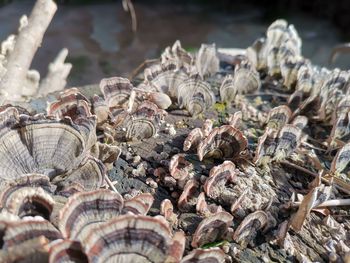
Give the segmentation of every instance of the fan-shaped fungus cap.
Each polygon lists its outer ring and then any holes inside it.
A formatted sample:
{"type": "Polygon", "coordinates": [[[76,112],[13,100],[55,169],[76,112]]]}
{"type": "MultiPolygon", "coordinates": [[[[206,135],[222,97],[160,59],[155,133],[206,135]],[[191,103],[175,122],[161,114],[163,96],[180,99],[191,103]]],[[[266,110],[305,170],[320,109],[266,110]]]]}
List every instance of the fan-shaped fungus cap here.
{"type": "Polygon", "coordinates": [[[59,119],[61,119],[66,116],[70,117],[74,121],[79,118],[83,117],[90,117],[91,115],[89,103],[88,99],[79,92],[76,88],[71,88],[73,89],[67,90],[60,95],[57,101],[52,102],[48,105],[47,110],[47,114],[50,116],[54,116],[59,119]]]}
{"type": "Polygon", "coordinates": [[[8,224],[5,233],[3,240],[4,240],[4,248],[8,249],[8,248],[19,245],[26,241],[42,236],[46,238],[51,241],[62,238],[61,233],[48,221],[41,219],[31,219],[29,220],[25,220],[12,222],[8,224]]]}
{"type": "Polygon", "coordinates": [[[165,217],[166,220],[172,225],[176,225],[178,220],[177,217],[177,216],[174,212],[174,208],[170,200],[169,199],[165,199],[161,202],[160,209],[160,214],[165,217]]]}
{"type": "Polygon", "coordinates": [[[214,74],[219,71],[219,59],[217,56],[216,45],[214,44],[209,45],[207,44],[202,44],[199,50],[195,60],[195,65],[198,72],[201,77],[202,78],[213,75],[214,74]]]}
{"type": "Polygon", "coordinates": [[[87,257],[86,256],[83,251],[83,249],[80,243],[81,242],[76,241],[66,240],[59,240],[54,242],[50,245],[49,256],[49,263],[65,263],[70,262],[83,263],[88,261],[87,257]]]}
{"type": "Polygon", "coordinates": [[[120,194],[118,193],[107,190],[98,190],[90,192],[85,192],[77,193],[70,197],[65,205],[61,210],[59,216],[59,228],[63,236],[72,240],[79,240],[89,229],[118,215],[121,213],[124,201],[120,194]]]}
{"type": "Polygon", "coordinates": [[[145,194],[140,194],[136,196],[131,199],[124,201],[124,204],[123,213],[127,213],[130,212],[136,215],[140,214],[141,215],[146,215],[153,204],[154,198],[151,194],[147,193],[143,193],[145,194]]]}
{"type": "Polygon", "coordinates": [[[207,195],[212,198],[215,199],[219,198],[222,193],[225,186],[227,182],[232,183],[236,182],[236,169],[234,164],[230,161],[225,161],[223,164],[213,167],[210,172],[209,176],[206,181],[204,185],[204,190],[207,195]]]}
{"type": "Polygon", "coordinates": [[[233,216],[228,213],[223,211],[202,220],[202,221],[198,226],[193,236],[191,245],[195,248],[200,247],[205,244],[215,241],[223,237],[223,236],[227,231],[228,227],[232,224],[233,216]]]}
{"type": "Polygon", "coordinates": [[[23,174],[34,173],[38,173],[47,175],[51,178],[78,169],[82,162],[88,154],[91,147],[96,141],[96,133],[95,135],[96,122],[95,117],[85,118],[80,118],[78,123],[74,124],[68,117],[60,121],[47,119],[42,116],[37,116],[33,117],[26,115],[19,115],[15,108],[9,108],[4,112],[0,112],[0,129],[1,136],[0,142],[3,146],[0,150],[0,178],[4,180],[14,179],[23,174]],[[10,117],[8,112],[11,111],[10,117]]]}
{"type": "Polygon", "coordinates": [[[223,211],[222,207],[214,204],[208,205],[205,198],[205,193],[203,192],[201,192],[197,199],[196,210],[197,213],[206,217],[211,216],[219,212],[223,211]]]}
{"type": "Polygon", "coordinates": [[[47,262],[49,247],[49,240],[43,236],[41,236],[25,241],[17,245],[4,249],[0,250],[0,262],[20,262],[27,263],[25,262],[31,263],[29,262],[45,263],[47,262]]]}
{"type": "Polygon", "coordinates": [[[209,83],[203,80],[198,75],[194,75],[189,78],[181,83],[178,88],[178,101],[180,108],[186,108],[192,116],[196,116],[200,114],[211,107],[215,102],[215,96],[211,88],[209,83]]]}
{"type": "Polygon", "coordinates": [[[189,179],[191,180],[188,180],[178,200],[178,209],[181,211],[190,211],[196,204],[196,193],[197,195],[199,189],[199,185],[197,181],[193,179],[189,179]]]}
{"type": "Polygon", "coordinates": [[[102,93],[109,108],[127,108],[127,104],[129,100],[130,95],[133,88],[133,86],[128,79],[119,77],[113,77],[111,78],[106,78],[101,80],[100,83],[100,89],[102,93]]]}
{"type": "Polygon", "coordinates": [[[160,121],[164,116],[164,111],[159,109],[155,104],[148,101],[144,101],[144,102],[140,104],[136,110],[125,122],[126,134],[125,136],[127,140],[134,140],[132,141],[146,139],[153,137],[157,132],[160,121]]]}
{"type": "MultiPolygon", "coordinates": [[[[159,92],[161,92],[168,95],[172,98],[177,98],[177,90],[179,85],[188,78],[188,75],[185,68],[180,68],[177,62],[173,60],[169,60],[171,61],[166,61],[160,64],[157,64],[145,69],[144,74],[145,79],[148,84],[159,92]]],[[[165,107],[160,107],[163,108],[165,107]]]]}
{"type": "Polygon", "coordinates": [[[226,256],[224,252],[219,248],[202,249],[198,248],[198,249],[193,250],[179,262],[184,263],[194,263],[192,262],[201,263],[208,263],[206,262],[215,263],[221,263],[225,262],[226,258],[226,256]]]}
{"type": "Polygon", "coordinates": [[[189,133],[185,140],[183,145],[183,149],[184,151],[188,151],[191,148],[196,148],[199,144],[200,142],[204,137],[203,133],[201,128],[195,128],[189,133]]]}
{"type": "Polygon", "coordinates": [[[225,158],[234,158],[238,156],[242,151],[246,149],[248,142],[246,138],[241,131],[229,125],[224,125],[219,128],[213,129],[211,133],[198,145],[197,152],[199,160],[202,161],[204,157],[225,158]]]}
{"type": "Polygon", "coordinates": [[[171,159],[169,165],[169,171],[171,176],[177,180],[183,180],[189,176],[189,172],[193,167],[193,165],[188,161],[186,159],[184,154],[175,154],[171,159]]]}
{"type": "Polygon", "coordinates": [[[284,105],[273,108],[273,109],[270,110],[268,117],[267,127],[272,128],[277,130],[281,129],[284,125],[288,123],[291,117],[292,113],[289,107],[284,105]]]}
{"type": "Polygon", "coordinates": [[[90,232],[82,242],[86,253],[90,262],[95,262],[95,263],[111,261],[116,262],[145,262],[165,262],[171,251],[171,247],[173,243],[170,229],[164,218],[144,216],[140,215],[122,215],[114,218],[105,223],[99,225],[93,229],[90,228],[90,232]]]}
{"type": "Polygon", "coordinates": [[[252,241],[255,237],[258,231],[264,227],[267,223],[268,221],[268,217],[266,213],[262,211],[259,210],[252,213],[245,217],[243,221],[240,224],[235,231],[233,235],[233,238],[235,241],[243,246],[245,246],[252,241]]]}
{"type": "Polygon", "coordinates": [[[350,162],[350,143],[347,143],[340,149],[338,151],[332,162],[331,167],[331,172],[336,173],[340,173],[344,171],[346,169],[350,162]]]}
{"type": "Polygon", "coordinates": [[[297,127],[290,124],[287,124],[282,127],[278,137],[278,141],[273,159],[279,161],[284,159],[294,152],[300,144],[300,141],[302,133],[301,129],[297,127]]]}

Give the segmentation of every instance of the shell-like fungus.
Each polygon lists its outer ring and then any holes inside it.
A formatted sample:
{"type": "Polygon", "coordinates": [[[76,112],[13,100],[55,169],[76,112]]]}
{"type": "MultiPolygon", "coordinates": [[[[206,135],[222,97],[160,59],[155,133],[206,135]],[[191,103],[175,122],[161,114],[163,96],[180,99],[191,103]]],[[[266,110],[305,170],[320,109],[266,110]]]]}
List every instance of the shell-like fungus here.
{"type": "Polygon", "coordinates": [[[154,199],[152,195],[148,193],[143,193],[145,194],[140,194],[136,196],[131,199],[125,201],[124,204],[123,213],[127,213],[130,212],[136,215],[140,214],[141,215],[146,215],[151,207],[153,203],[154,199]]]}
{"type": "Polygon", "coordinates": [[[297,149],[300,143],[300,139],[302,134],[302,130],[297,127],[290,124],[286,124],[281,130],[279,134],[278,141],[278,143],[275,151],[275,155],[272,159],[278,161],[285,159],[287,157],[297,149]]]}
{"type": "Polygon", "coordinates": [[[40,236],[23,242],[17,245],[9,247],[10,248],[0,250],[0,262],[35,262],[42,263],[47,262],[48,258],[49,246],[50,241],[43,236],[40,236]]]}
{"type": "Polygon", "coordinates": [[[198,72],[201,77],[202,78],[213,75],[217,72],[219,71],[219,58],[217,57],[217,53],[215,44],[207,45],[209,44],[202,44],[199,50],[195,60],[195,65],[198,72]]]}
{"type": "Polygon", "coordinates": [[[86,117],[90,117],[91,115],[89,104],[89,100],[84,96],[75,88],[71,88],[61,93],[57,101],[50,103],[47,108],[47,113],[49,116],[53,116],[59,119],[61,119],[67,116],[71,118],[74,122],[77,118],[86,117]]]}
{"type": "MultiPolygon", "coordinates": [[[[164,218],[160,217],[152,217],[137,215],[124,215],[112,219],[107,222],[102,224],[91,230],[87,238],[83,241],[86,253],[90,262],[128,262],[132,261],[137,262],[166,262],[169,258],[175,262],[179,261],[182,256],[182,251],[174,251],[172,247],[176,242],[173,241],[170,229],[164,218]]],[[[180,239],[177,235],[176,241],[180,239]]],[[[176,246],[179,248],[182,246],[176,246]]]]}
{"type": "Polygon", "coordinates": [[[188,161],[186,159],[184,154],[175,154],[171,159],[169,165],[169,169],[170,175],[178,181],[179,184],[183,186],[184,182],[185,182],[190,178],[189,174],[192,169],[193,169],[193,165],[188,161]]]}
{"type": "Polygon", "coordinates": [[[234,233],[233,238],[234,240],[242,246],[246,246],[247,244],[251,243],[256,236],[258,231],[264,228],[268,222],[268,217],[266,213],[262,211],[258,210],[253,213],[250,214],[244,218],[244,219],[237,228],[234,233]]]}
{"type": "Polygon", "coordinates": [[[100,88],[103,95],[108,106],[111,110],[115,108],[122,108],[127,109],[130,96],[133,86],[128,79],[119,77],[111,77],[113,78],[103,79],[100,82],[100,88]]]}
{"type": "Polygon", "coordinates": [[[38,237],[43,236],[51,241],[62,238],[61,233],[49,222],[45,220],[41,219],[32,220],[26,220],[13,222],[9,223],[6,229],[5,234],[3,238],[4,244],[4,248],[8,248],[19,245],[24,242],[38,237]]]}
{"type": "Polygon", "coordinates": [[[178,39],[173,45],[173,46],[165,48],[164,52],[162,53],[161,58],[162,63],[168,61],[173,61],[178,64],[182,66],[190,65],[192,63],[193,59],[192,55],[182,48],[181,43],[178,39]]]}
{"type": "Polygon", "coordinates": [[[205,244],[213,242],[223,237],[227,231],[228,227],[232,224],[233,216],[226,212],[220,212],[205,219],[204,218],[198,226],[193,236],[191,245],[195,248],[200,247],[205,244]]]}
{"type": "Polygon", "coordinates": [[[92,224],[95,226],[112,218],[121,214],[124,202],[124,201],[120,194],[118,193],[107,190],[97,190],[92,192],[85,192],[77,193],[70,197],[65,205],[61,210],[59,216],[59,228],[63,236],[72,240],[78,240],[90,229],[92,224]]]}
{"type": "Polygon", "coordinates": [[[186,256],[181,260],[181,263],[194,263],[192,262],[200,263],[208,263],[206,262],[215,263],[221,263],[225,262],[226,258],[226,256],[224,252],[219,248],[201,249],[199,248],[192,251],[186,256]]]}
{"type": "Polygon", "coordinates": [[[223,159],[233,158],[237,157],[240,153],[246,149],[248,143],[246,138],[241,131],[229,125],[224,125],[218,128],[214,128],[208,136],[208,137],[201,141],[197,149],[197,152],[199,160],[202,161],[204,157],[225,158],[223,159]]]}
{"type": "Polygon", "coordinates": [[[270,110],[268,117],[267,127],[274,129],[279,130],[286,124],[288,123],[291,117],[292,113],[289,107],[284,105],[273,108],[273,109],[270,110]]]}
{"type": "Polygon", "coordinates": [[[188,180],[184,187],[184,188],[178,200],[178,209],[181,211],[187,212],[191,210],[194,206],[195,207],[197,199],[196,197],[199,193],[198,192],[199,184],[196,180],[192,179],[188,180]]]}
{"type": "Polygon", "coordinates": [[[203,112],[211,107],[215,102],[215,96],[213,92],[209,83],[203,80],[198,75],[194,75],[189,78],[180,84],[178,88],[178,103],[181,108],[186,108],[191,115],[195,116],[203,112]]]}
{"type": "Polygon", "coordinates": [[[49,252],[49,263],[66,263],[68,262],[83,263],[88,261],[87,256],[84,254],[83,249],[81,245],[78,241],[64,240],[57,240],[59,241],[55,241],[55,243],[51,244],[49,252]]]}
{"type": "Polygon", "coordinates": [[[231,103],[235,99],[236,95],[244,94],[258,90],[261,84],[260,81],[259,73],[252,67],[248,61],[244,61],[235,67],[234,76],[228,74],[223,81],[220,88],[220,96],[222,101],[227,103],[231,103]]]}
{"type": "Polygon", "coordinates": [[[177,98],[178,92],[178,86],[188,78],[188,74],[187,69],[183,67],[179,68],[175,62],[171,61],[166,62],[161,64],[157,64],[149,68],[146,68],[144,72],[144,76],[146,83],[158,91],[164,93],[168,95],[172,98],[177,98]]]}
{"type": "Polygon", "coordinates": [[[216,206],[218,205],[212,204],[208,205],[205,198],[205,193],[203,192],[201,192],[197,199],[196,210],[197,213],[206,217],[213,215],[219,212],[222,212],[223,210],[221,206],[216,206]]]}
{"type": "Polygon", "coordinates": [[[348,166],[350,162],[350,143],[347,143],[339,150],[338,151],[332,162],[331,166],[331,170],[334,174],[338,175],[344,171],[348,166]]]}
{"type": "Polygon", "coordinates": [[[338,145],[337,144],[338,141],[342,141],[348,137],[350,133],[350,100],[346,95],[339,103],[336,111],[333,115],[332,120],[333,125],[329,140],[330,146],[338,145]]]}
{"type": "Polygon", "coordinates": [[[209,176],[206,181],[203,188],[204,188],[205,193],[211,198],[215,200],[218,199],[224,199],[226,198],[221,196],[225,195],[225,187],[227,183],[235,183],[237,175],[236,177],[235,165],[230,161],[225,161],[223,164],[213,167],[210,172],[209,176]]]}
{"type": "Polygon", "coordinates": [[[125,122],[126,132],[125,136],[128,141],[133,140],[140,140],[150,138],[156,135],[158,128],[159,122],[164,118],[165,112],[157,107],[156,105],[148,101],[143,101],[138,107],[135,112],[131,115],[129,117],[125,122]]]}
{"type": "Polygon", "coordinates": [[[160,214],[165,217],[165,218],[172,226],[177,224],[178,218],[177,220],[177,216],[174,212],[174,208],[170,200],[168,199],[164,199],[161,203],[160,210],[160,214]]]}
{"type": "Polygon", "coordinates": [[[183,150],[186,151],[190,150],[192,148],[196,148],[201,141],[204,137],[203,133],[201,128],[195,128],[188,134],[184,142],[183,146],[183,150]]]}
{"type": "Polygon", "coordinates": [[[26,175],[15,180],[6,182],[5,186],[1,188],[0,195],[0,206],[4,209],[11,213],[20,217],[29,216],[35,216],[39,215],[48,220],[49,220],[55,204],[55,202],[52,196],[53,192],[52,186],[49,181],[48,177],[44,175],[38,175],[34,174],[32,175],[26,175]]]}
{"type": "Polygon", "coordinates": [[[90,183],[88,179],[93,177],[99,173],[100,180],[92,183],[96,187],[100,187],[104,178],[104,168],[102,162],[100,167],[98,161],[89,158],[90,150],[97,140],[95,132],[96,124],[96,120],[94,116],[86,118],[79,118],[79,123],[74,123],[68,118],[61,120],[54,120],[48,119],[40,115],[34,117],[26,115],[19,115],[16,108],[9,107],[0,113],[0,129],[1,136],[0,141],[1,145],[0,150],[0,178],[3,180],[9,180],[17,178],[24,174],[35,173],[48,175],[51,179],[60,176],[62,180],[69,178],[71,174],[80,174],[81,183],[84,187],[86,182],[90,183]],[[89,169],[89,173],[83,175],[78,171],[88,163],[93,163],[93,169],[89,169]]]}
{"type": "Polygon", "coordinates": [[[110,114],[109,108],[107,104],[103,98],[97,95],[94,95],[93,98],[93,104],[92,102],[93,109],[93,113],[96,115],[98,124],[104,123],[108,118],[110,114]]]}

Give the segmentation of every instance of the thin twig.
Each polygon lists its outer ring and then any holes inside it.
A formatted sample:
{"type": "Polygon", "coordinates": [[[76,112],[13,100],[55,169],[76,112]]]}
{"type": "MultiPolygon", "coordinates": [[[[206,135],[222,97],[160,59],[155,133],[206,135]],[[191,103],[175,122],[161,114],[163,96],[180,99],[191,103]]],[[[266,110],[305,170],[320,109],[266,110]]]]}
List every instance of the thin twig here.
{"type": "Polygon", "coordinates": [[[131,0],[123,0],[122,3],[124,9],[127,13],[129,11],[131,16],[132,24],[132,31],[135,32],[137,31],[137,19],[135,10],[133,4],[131,0]]]}
{"type": "Polygon", "coordinates": [[[134,77],[149,63],[151,63],[159,61],[159,59],[148,59],[144,61],[137,67],[137,68],[133,70],[131,74],[129,76],[129,80],[133,80],[134,77]]]}
{"type": "MultiPolygon", "coordinates": [[[[328,200],[313,208],[313,209],[322,208],[330,207],[345,206],[350,206],[350,199],[335,199],[333,200],[328,200]]],[[[294,207],[298,207],[301,203],[302,202],[295,202],[291,205],[294,207]]]]}
{"type": "Polygon", "coordinates": [[[105,179],[110,189],[114,190],[113,191],[118,193],[117,189],[115,187],[111,181],[110,180],[108,176],[109,175],[105,175],[105,179]]]}
{"type": "MultiPolygon", "coordinates": [[[[280,163],[284,165],[288,166],[294,169],[298,170],[311,176],[316,177],[319,175],[305,168],[294,164],[287,161],[281,161],[280,163]]],[[[343,192],[347,194],[350,194],[350,190],[340,185],[340,182],[336,180],[333,180],[333,183],[334,187],[343,192]]],[[[328,184],[326,185],[330,185],[331,184],[329,179],[327,178],[321,177],[322,182],[328,184]]],[[[334,179],[336,179],[335,177],[334,179]]]]}

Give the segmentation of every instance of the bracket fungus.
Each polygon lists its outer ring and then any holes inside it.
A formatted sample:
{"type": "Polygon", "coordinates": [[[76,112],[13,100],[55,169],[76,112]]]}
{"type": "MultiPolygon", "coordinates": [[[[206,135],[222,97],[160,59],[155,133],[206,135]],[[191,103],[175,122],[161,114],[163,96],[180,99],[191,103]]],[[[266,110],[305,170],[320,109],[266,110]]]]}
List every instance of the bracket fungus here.
{"type": "Polygon", "coordinates": [[[89,235],[83,240],[86,253],[90,262],[106,262],[107,260],[115,262],[127,262],[131,261],[144,262],[166,262],[170,258],[175,262],[180,260],[179,256],[182,257],[182,251],[173,251],[172,246],[178,244],[172,239],[172,235],[168,225],[164,218],[144,216],[140,215],[124,215],[112,219],[107,222],[102,224],[91,230],[89,235]]]}
{"type": "Polygon", "coordinates": [[[19,114],[16,108],[10,107],[0,112],[1,126],[1,134],[0,141],[2,146],[0,150],[0,178],[3,180],[9,180],[17,178],[24,174],[35,173],[44,174],[57,182],[63,181],[71,175],[84,186],[96,188],[101,186],[104,179],[105,173],[103,164],[89,156],[90,150],[97,140],[95,132],[96,120],[94,116],[86,118],[79,119],[79,123],[73,123],[70,118],[66,117],[62,120],[54,120],[46,118],[41,115],[33,116],[19,114]],[[97,181],[95,177],[101,178],[97,181]],[[93,182],[88,182],[91,178],[93,182]]]}
{"type": "Polygon", "coordinates": [[[154,199],[152,195],[148,193],[143,193],[145,194],[140,194],[128,200],[124,201],[123,213],[132,213],[136,215],[140,214],[141,215],[146,215],[150,209],[153,203],[154,199]]]}
{"type": "Polygon", "coordinates": [[[83,249],[79,241],[73,241],[66,239],[64,240],[58,240],[50,244],[49,257],[48,263],[63,263],[70,262],[83,263],[88,261],[87,256],[84,254],[83,249]]]}
{"type": "Polygon", "coordinates": [[[185,108],[192,116],[196,116],[202,113],[211,107],[215,102],[215,96],[213,92],[209,83],[203,80],[198,75],[194,75],[189,78],[180,84],[178,88],[178,103],[180,108],[185,108]]]}
{"type": "Polygon", "coordinates": [[[90,228],[108,220],[121,214],[124,202],[123,198],[118,193],[107,190],[97,190],[92,192],[83,192],[74,194],[70,197],[65,205],[61,210],[59,216],[59,229],[64,237],[74,240],[81,240],[89,230],[90,228]]]}
{"type": "Polygon", "coordinates": [[[259,73],[252,67],[248,61],[243,61],[235,67],[234,75],[227,75],[222,82],[220,89],[220,96],[222,101],[228,103],[232,103],[235,99],[236,95],[240,95],[255,91],[259,89],[261,84],[260,81],[259,73]]]}
{"type": "Polygon", "coordinates": [[[251,244],[256,236],[258,231],[261,230],[267,225],[268,221],[268,217],[266,213],[258,210],[253,213],[252,213],[245,217],[235,231],[233,235],[233,238],[235,241],[243,246],[246,246],[247,244],[251,244]]]}
{"type": "Polygon", "coordinates": [[[229,226],[232,224],[233,216],[228,213],[223,211],[224,212],[219,212],[207,218],[203,219],[197,228],[195,232],[191,243],[192,247],[196,248],[211,242],[221,239],[227,231],[229,226]]]}
{"type": "Polygon", "coordinates": [[[217,158],[232,159],[239,156],[240,153],[246,149],[248,142],[246,138],[241,131],[229,125],[224,125],[218,128],[214,128],[206,138],[199,143],[197,150],[199,160],[202,161],[204,157],[212,157],[217,158]]]}
{"type": "Polygon", "coordinates": [[[222,164],[214,167],[210,170],[209,176],[205,182],[203,188],[206,194],[211,198],[215,200],[220,200],[226,202],[231,198],[228,197],[233,195],[228,192],[229,190],[225,187],[227,183],[235,183],[237,179],[236,173],[235,169],[236,169],[235,165],[230,161],[226,161],[222,164]]]}
{"type": "Polygon", "coordinates": [[[217,54],[216,45],[214,44],[209,45],[207,44],[202,44],[197,54],[195,59],[195,63],[196,69],[201,77],[202,78],[213,75],[217,72],[219,71],[219,57],[218,59],[217,54]]]}

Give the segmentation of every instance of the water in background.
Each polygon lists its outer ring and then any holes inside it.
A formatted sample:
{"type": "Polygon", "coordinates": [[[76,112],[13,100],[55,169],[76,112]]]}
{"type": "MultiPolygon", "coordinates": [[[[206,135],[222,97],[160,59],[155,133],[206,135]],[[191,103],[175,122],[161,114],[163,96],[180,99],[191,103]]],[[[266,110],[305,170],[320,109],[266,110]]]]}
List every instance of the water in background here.
{"type": "MultiPolygon", "coordinates": [[[[96,83],[103,77],[116,76],[128,76],[130,72],[146,59],[158,57],[163,49],[172,43],[179,38],[185,48],[193,51],[203,43],[216,43],[218,47],[231,47],[244,48],[251,44],[255,39],[263,35],[270,22],[278,17],[272,17],[270,21],[262,20],[262,15],[258,8],[254,7],[241,6],[230,12],[220,12],[209,10],[201,5],[166,4],[134,3],[138,20],[138,30],[136,34],[131,33],[131,23],[129,14],[124,12],[120,1],[113,3],[97,4],[78,6],[60,5],[58,10],[45,36],[41,47],[35,57],[32,67],[39,70],[42,75],[46,74],[48,62],[52,61],[61,48],[65,47],[69,49],[69,61],[74,65],[68,82],[68,86],[78,86],[96,83]]],[[[328,66],[328,58],[333,46],[341,42],[339,32],[329,22],[298,14],[299,15],[289,15],[288,22],[293,23],[303,40],[303,54],[317,64],[328,66]]],[[[16,31],[21,14],[30,14],[34,1],[15,1],[5,6],[0,9],[0,39],[4,39],[10,34],[16,31]]],[[[344,69],[350,68],[350,54],[339,57],[335,65],[344,69]]]]}

